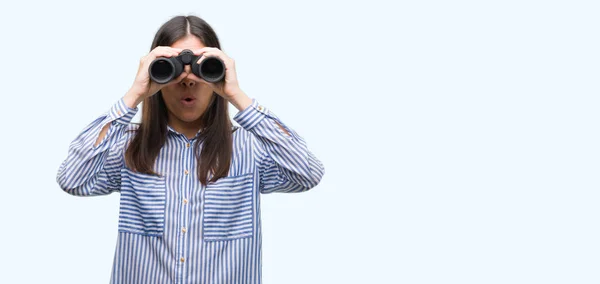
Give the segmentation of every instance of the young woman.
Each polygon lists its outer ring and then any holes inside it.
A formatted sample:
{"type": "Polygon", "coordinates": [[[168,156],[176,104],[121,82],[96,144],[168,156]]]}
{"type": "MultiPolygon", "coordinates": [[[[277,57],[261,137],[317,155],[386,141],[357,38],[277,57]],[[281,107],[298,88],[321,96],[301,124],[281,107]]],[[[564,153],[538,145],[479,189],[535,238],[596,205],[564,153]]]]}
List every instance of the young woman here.
{"type": "Polygon", "coordinates": [[[162,25],[155,36],[150,52],[141,59],[137,75],[129,91],[105,113],[86,126],[70,145],[67,157],[59,168],[56,180],[65,192],[78,196],[106,195],[116,191],[120,193],[118,235],[110,283],[261,283],[261,242],[260,193],[287,192],[304,192],[316,186],[324,174],[323,164],[310,152],[301,136],[255,99],[247,96],[238,85],[234,60],[221,51],[217,35],[205,21],[195,16],[177,16],[162,25]],[[188,65],[179,77],[166,84],[157,84],[149,78],[148,67],[155,58],[176,56],[186,48],[201,56],[198,62],[209,56],[219,57],[225,64],[225,79],[219,83],[209,83],[194,75],[188,65]],[[144,105],[140,124],[130,123],[141,101],[144,105]],[[240,111],[232,118],[242,127],[233,125],[228,114],[228,101],[240,111]]]}

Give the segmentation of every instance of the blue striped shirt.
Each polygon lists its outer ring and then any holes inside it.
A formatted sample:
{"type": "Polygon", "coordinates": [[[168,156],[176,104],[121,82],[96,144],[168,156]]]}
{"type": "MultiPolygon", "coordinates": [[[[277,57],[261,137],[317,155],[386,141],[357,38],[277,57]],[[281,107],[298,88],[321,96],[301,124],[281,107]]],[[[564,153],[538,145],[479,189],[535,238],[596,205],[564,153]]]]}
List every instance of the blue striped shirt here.
{"type": "Polygon", "coordinates": [[[279,119],[276,115],[253,98],[251,106],[237,113],[233,118],[240,126],[233,126],[233,153],[230,170],[227,176],[204,187],[197,178],[197,165],[193,149],[201,130],[191,139],[169,127],[166,141],[157,158],[154,169],[160,176],[137,173],[124,166],[124,151],[140,124],[130,123],[139,108],[128,108],[122,97],[105,113],[88,125],[70,144],[66,158],[59,167],[56,179],[63,191],[76,196],[91,196],[106,195],[116,191],[120,193],[118,232],[110,283],[261,283],[261,242],[260,193],[286,192],[290,193],[307,191],[317,185],[324,174],[323,164],[309,151],[303,138],[279,119]],[[110,126],[102,142],[94,146],[103,126],[109,122],[110,126]],[[282,130],[279,125],[285,128],[289,134],[282,130]]]}

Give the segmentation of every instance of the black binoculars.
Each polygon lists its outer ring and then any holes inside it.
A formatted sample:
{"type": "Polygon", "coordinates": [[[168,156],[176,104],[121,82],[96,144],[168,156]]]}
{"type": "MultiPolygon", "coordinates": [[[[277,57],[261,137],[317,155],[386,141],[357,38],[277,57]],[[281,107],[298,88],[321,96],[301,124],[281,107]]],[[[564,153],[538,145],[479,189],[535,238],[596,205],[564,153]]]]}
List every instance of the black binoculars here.
{"type": "Polygon", "coordinates": [[[190,49],[185,49],[177,57],[158,57],[152,61],[149,67],[149,73],[150,79],[160,84],[164,84],[178,77],[183,71],[185,65],[191,65],[191,69],[194,75],[208,82],[214,83],[223,79],[225,75],[225,64],[221,59],[215,56],[210,56],[204,59],[198,65],[197,61],[203,56],[196,56],[190,49]]]}

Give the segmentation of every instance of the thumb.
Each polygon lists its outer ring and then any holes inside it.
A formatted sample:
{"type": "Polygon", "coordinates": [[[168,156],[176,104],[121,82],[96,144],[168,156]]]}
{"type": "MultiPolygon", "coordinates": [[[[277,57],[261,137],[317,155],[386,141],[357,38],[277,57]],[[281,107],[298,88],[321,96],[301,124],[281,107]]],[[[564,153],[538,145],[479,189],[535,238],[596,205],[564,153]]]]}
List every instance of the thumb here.
{"type": "Polygon", "coordinates": [[[184,72],[182,72],[179,76],[170,82],[169,84],[176,84],[180,82],[187,77],[188,73],[184,72]]]}

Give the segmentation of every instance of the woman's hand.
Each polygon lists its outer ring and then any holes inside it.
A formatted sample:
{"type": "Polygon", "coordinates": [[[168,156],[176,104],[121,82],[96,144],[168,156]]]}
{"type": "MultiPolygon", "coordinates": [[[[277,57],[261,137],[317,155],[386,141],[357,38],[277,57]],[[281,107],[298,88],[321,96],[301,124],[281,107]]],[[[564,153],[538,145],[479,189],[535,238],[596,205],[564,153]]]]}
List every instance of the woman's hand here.
{"type": "Polygon", "coordinates": [[[136,105],[147,97],[148,97],[156,93],[165,86],[178,83],[186,77],[188,73],[184,72],[178,77],[165,84],[159,84],[151,80],[149,74],[149,67],[153,60],[159,57],[168,57],[177,56],[183,49],[166,46],[158,46],[140,59],[139,68],[135,80],[128,93],[135,95],[136,105]]]}
{"type": "Polygon", "coordinates": [[[199,56],[202,55],[198,62],[199,63],[206,59],[208,57],[214,56],[220,58],[225,64],[225,76],[223,80],[215,83],[208,82],[196,76],[191,72],[186,76],[188,78],[206,85],[210,86],[216,93],[231,102],[234,97],[242,92],[239,86],[236,73],[234,60],[226,55],[226,54],[219,49],[214,47],[205,47],[193,51],[195,55],[199,56]]]}

